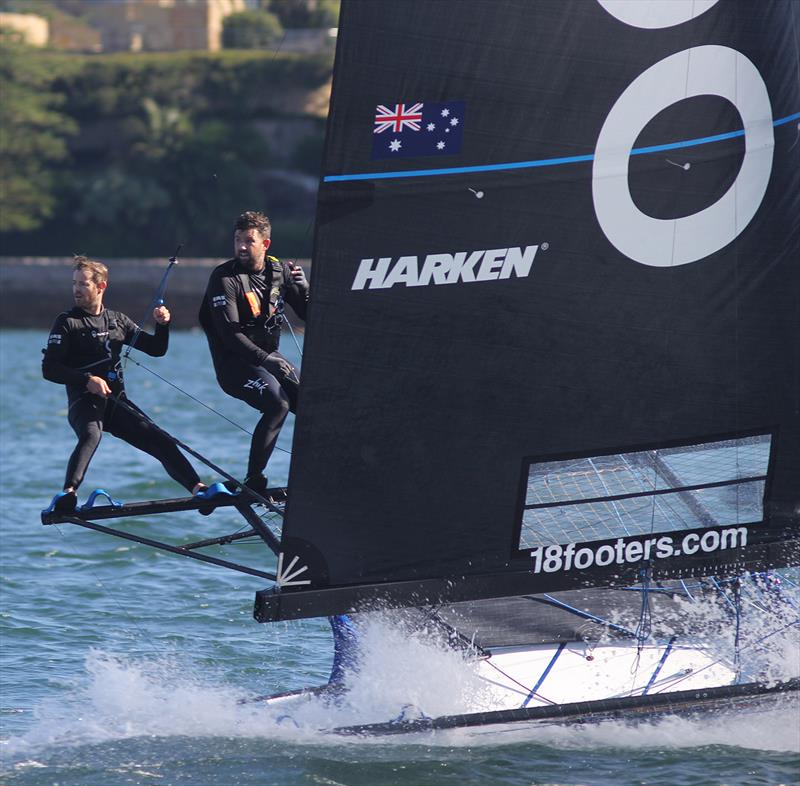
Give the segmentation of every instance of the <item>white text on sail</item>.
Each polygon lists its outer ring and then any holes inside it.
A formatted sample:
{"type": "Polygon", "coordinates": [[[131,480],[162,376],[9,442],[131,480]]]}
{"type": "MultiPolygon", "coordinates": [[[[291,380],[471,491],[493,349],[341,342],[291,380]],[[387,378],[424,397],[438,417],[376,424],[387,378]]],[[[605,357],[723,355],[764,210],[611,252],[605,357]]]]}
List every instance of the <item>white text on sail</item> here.
{"type": "Polygon", "coordinates": [[[430,254],[423,257],[415,256],[402,256],[396,259],[388,257],[362,259],[352,285],[352,290],[389,288],[395,285],[420,286],[478,282],[528,276],[539,245],[525,246],[465,252],[430,254]]]}

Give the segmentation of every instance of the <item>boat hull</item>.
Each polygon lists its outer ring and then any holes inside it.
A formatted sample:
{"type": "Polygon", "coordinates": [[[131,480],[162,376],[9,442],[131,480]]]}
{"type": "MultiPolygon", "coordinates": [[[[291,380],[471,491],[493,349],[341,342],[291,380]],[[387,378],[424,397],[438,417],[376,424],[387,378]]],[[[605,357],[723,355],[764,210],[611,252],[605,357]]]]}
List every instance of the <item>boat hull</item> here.
{"type": "Polygon", "coordinates": [[[462,728],[479,728],[495,732],[536,725],[568,725],[614,721],[652,720],[665,716],[702,716],[718,713],[770,710],[784,697],[799,695],[800,679],[796,678],[789,681],[770,685],[749,683],[697,690],[672,691],[659,694],[575,702],[564,704],[454,715],[339,727],[331,730],[335,734],[351,736],[356,735],[375,736],[405,734],[462,728]]]}

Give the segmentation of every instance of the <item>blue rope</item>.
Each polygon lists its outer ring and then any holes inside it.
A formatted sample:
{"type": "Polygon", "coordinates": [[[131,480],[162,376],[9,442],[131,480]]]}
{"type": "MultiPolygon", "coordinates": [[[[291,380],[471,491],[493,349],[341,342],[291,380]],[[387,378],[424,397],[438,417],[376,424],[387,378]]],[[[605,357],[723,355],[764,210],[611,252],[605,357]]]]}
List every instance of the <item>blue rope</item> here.
{"type": "Polygon", "coordinates": [[[741,580],[737,578],[733,584],[733,588],[735,612],[734,658],[733,659],[735,670],[735,681],[737,685],[740,682],[741,676],[741,661],[740,650],[741,628],[741,580]]]}
{"type": "Polygon", "coordinates": [[[547,666],[534,686],[531,690],[521,706],[523,709],[527,706],[531,699],[535,696],[537,691],[544,681],[562,652],[566,646],[566,642],[561,642],[547,666]]]}
{"type": "Polygon", "coordinates": [[[642,694],[642,695],[646,695],[655,682],[667,658],[672,650],[673,645],[677,637],[671,637],[659,662],[642,694]]]}
{"type": "Polygon", "coordinates": [[[709,580],[717,591],[731,607],[736,612],[736,605],[732,602],[727,593],[718,580],[714,577],[709,577],[709,580]]]}
{"type": "Polygon", "coordinates": [[[572,606],[554,598],[549,595],[545,594],[541,597],[531,596],[525,596],[527,599],[555,606],[585,619],[598,623],[632,638],[636,636],[636,633],[625,627],[611,622],[598,616],[572,606]]]}
{"type": "Polygon", "coordinates": [[[777,634],[782,632],[794,626],[800,625],[800,616],[794,620],[786,624],[782,627],[765,635],[754,641],[747,646],[754,646],[777,634]]]}
{"type": "Polygon", "coordinates": [[[642,601],[638,625],[635,633],[637,641],[637,652],[640,652],[646,642],[650,637],[652,632],[652,612],[650,604],[650,572],[649,565],[640,569],[640,578],[642,585],[642,601]]]}
{"type": "Polygon", "coordinates": [[[677,590],[663,587],[650,587],[647,591],[641,587],[623,587],[617,588],[619,591],[632,592],[636,592],[640,593],[645,591],[651,594],[660,594],[670,596],[676,595],[676,591],[677,590]]]}

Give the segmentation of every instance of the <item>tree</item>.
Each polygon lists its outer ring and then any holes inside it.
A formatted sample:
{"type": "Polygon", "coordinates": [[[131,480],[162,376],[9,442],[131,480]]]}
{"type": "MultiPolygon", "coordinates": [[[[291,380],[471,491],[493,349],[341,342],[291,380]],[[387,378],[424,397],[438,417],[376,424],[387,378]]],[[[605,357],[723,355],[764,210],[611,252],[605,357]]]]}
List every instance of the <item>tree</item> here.
{"type": "MultiPolygon", "coordinates": [[[[56,255],[89,249],[95,256],[153,256],[174,251],[183,242],[182,254],[201,256],[225,253],[230,243],[229,217],[262,204],[281,222],[281,237],[309,244],[308,215],[314,210],[306,190],[292,188],[292,177],[279,182],[268,174],[272,167],[285,164],[286,155],[272,156],[264,118],[280,123],[282,118],[296,112],[296,104],[283,95],[289,90],[314,94],[329,79],[330,61],[324,57],[301,57],[261,51],[232,50],[218,53],[158,53],[79,56],[25,51],[31,69],[37,62],[46,64],[48,72],[58,75],[48,90],[64,98],[58,110],[80,126],[80,132],[69,138],[69,156],[63,160],[52,159],[44,168],[49,184],[50,217],[25,224],[14,223],[0,234],[0,243],[7,255],[56,255]],[[285,230],[293,221],[300,227],[294,234],[285,230]]],[[[314,143],[304,142],[296,159],[315,176],[320,170],[314,143]]],[[[10,181],[20,166],[4,163],[3,181],[10,181]]],[[[6,203],[23,201],[13,195],[2,205],[3,219],[9,215],[6,203]]],[[[8,88],[0,100],[0,113],[6,109],[8,88]]],[[[317,148],[322,136],[322,122],[315,130],[317,148]]],[[[36,208],[46,206],[43,197],[31,200],[36,208]]],[[[12,124],[4,120],[4,133],[12,124]]],[[[25,206],[23,218],[33,209],[25,206]]]]}
{"type": "Polygon", "coordinates": [[[318,132],[310,134],[299,141],[296,146],[291,159],[291,163],[294,168],[306,174],[316,177],[320,175],[322,164],[324,145],[324,129],[320,129],[318,132]]]}
{"type": "Polygon", "coordinates": [[[340,0],[260,0],[261,7],[275,14],[285,28],[327,28],[336,27],[338,23],[340,0]]]}
{"type": "Polygon", "coordinates": [[[75,132],[76,126],[72,120],[56,110],[62,99],[50,90],[52,79],[46,64],[41,58],[32,56],[33,49],[24,45],[16,34],[0,27],[0,93],[3,97],[0,107],[0,232],[36,230],[53,212],[56,201],[55,190],[55,166],[67,158],[66,138],[75,132]]]}
{"type": "Polygon", "coordinates": [[[270,164],[270,155],[266,142],[249,124],[229,122],[220,118],[199,118],[186,111],[145,98],[137,117],[117,126],[120,146],[114,149],[108,146],[103,157],[86,163],[71,180],[69,198],[70,224],[80,228],[81,237],[99,254],[114,256],[152,254],[154,249],[169,251],[181,243],[184,254],[206,255],[229,244],[229,218],[263,199],[254,174],[270,164]]]}
{"type": "Polygon", "coordinates": [[[223,47],[227,49],[254,49],[267,47],[282,36],[283,30],[280,22],[276,16],[268,12],[259,10],[238,12],[230,15],[223,20],[222,41],[223,47]]]}

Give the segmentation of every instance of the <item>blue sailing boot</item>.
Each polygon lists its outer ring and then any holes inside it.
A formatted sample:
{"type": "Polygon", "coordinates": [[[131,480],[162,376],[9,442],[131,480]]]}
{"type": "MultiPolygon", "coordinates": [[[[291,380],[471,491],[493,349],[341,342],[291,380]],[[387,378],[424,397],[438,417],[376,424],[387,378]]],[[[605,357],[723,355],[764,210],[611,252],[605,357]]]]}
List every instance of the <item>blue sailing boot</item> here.
{"type": "Polygon", "coordinates": [[[103,489],[95,489],[90,495],[85,504],[81,506],[77,509],[81,511],[91,509],[94,505],[97,499],[101,497],[105,497],[111,507],[122,507],[123,502],[112,498],[110,494],[103,489]]]}
{"type": "MultiPolygon", "coordinates": [[[[221,482],[216,482],[211,485],[197,492],[194,496],[199,499],[210,501],[223,497],[231,497],[236,496],[221,482]]],[[[202,506],[198,509],[201,515],[210,515],[216,507],[212,505],[202,506]]]]}

